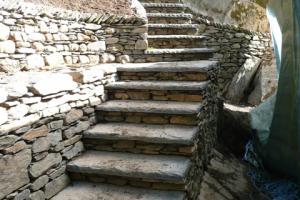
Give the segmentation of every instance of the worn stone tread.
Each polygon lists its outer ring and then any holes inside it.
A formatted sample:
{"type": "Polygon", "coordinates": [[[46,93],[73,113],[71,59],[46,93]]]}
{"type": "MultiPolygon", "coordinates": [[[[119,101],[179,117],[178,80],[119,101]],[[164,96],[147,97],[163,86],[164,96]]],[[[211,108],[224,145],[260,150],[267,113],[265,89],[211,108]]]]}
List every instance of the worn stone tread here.
{"type": "Polygon", "coordinates": [[[199,27],[199,25],[197,24],[148,24],[148,27],[151,28],[155,28],[164,29],[162,28],[171,29],[195,29],[199,27]]]}
{"type": "Polygon", "coordinates": [[[148,35],[148,39],[203,39],[207,38],[206,36],[196,35],[148,35]]]}
{"type": "Polygon", "coordinates": [[[117,140],[132,140],[145,142],[149,143],[172,144],[176,144],[189,145],[194,143],[194,139],[197,135],[199,131],[198,127],[185,126],[181,125],[157,125],[143,124],[121,123],[106,123],[104,124],[98,124],[85,132],[83,135],[84,138],[92,139],[117,140]]]}
{"type": "Polygon", "coordinates": [[[149,179],[152,180],[169,182],[181,184],[184,183],[187,174],[191,165],[191,161],[187,158],[182,156],[148,155],[142,154],[122,153],[116,152],[88,151],[87,151],[83,155],[68,163],[67,168],[69,172],[81,173],[85,174],[106,175],[133,178],[149,179]]]}
{"type": "Polygon", "coordinates": [[[162,101],[156,101],[136,100],[110,100],[100,105],[95,108],[99,111],[116,112],[134,112],[145,113],[168,114],[180,114],[185,115],[194,114],[198,114],[201,108],[202,108],[202,104],[201,103],[189,102],[184,102],[162,101]]]}
{"type": "Polygon", "coordinates": [[[151,55],[168,54],[189,54],[206,53],[214,53],[215,51],[214,49],[210,48],[173,48],[171,49],[151,49],[145,50],[145,54],[147,55],[151,55]]]}
{"type": "Polygon", "coordinates": [[[205,89],[208,85],[210,81],[197,82],[195,81],[118,81],[113,83],[106,85],[106,89],[111,90],[115,90],[119,89],[130,90],[134,89],[137,90],[167,90],[188,91],[200,91],[205,89]]]}
{"type": "Polygon", "coordinates": [[[218,62],[214,61],[203,60],[199,61],[192,61],[170,62],[166,62],[144,63],[130,63],[121,65],[119,64],[104,64],[103,67],[110,66],[115,66],[119,72],[206,72],[211,69],[217,66],[218,62]]]}
{"type": "Polygon", "coordinates": [[[147,17],[150,18],[156,18],[154,17],[163,18],[179,18],[192,19],[193,14],[192,16],[192,14],[182,13],[147,13],[147,17]]]}
{"type": "Polygon", "coordinates": [[[142,5],[146,8],[186,8],[187,6],[185,4],[181,3],[142,3],[142,5]]]}
{"type": "Polygon", "coordinates": [[[84,182],[75,182],[68,187],[52,198],[52,200],[183,200],[185,197],[185,193],[176,191],[162,191],[147,189],[143,189],[126,186],[116,186],[108,184],[100,184],[84,182]]]}

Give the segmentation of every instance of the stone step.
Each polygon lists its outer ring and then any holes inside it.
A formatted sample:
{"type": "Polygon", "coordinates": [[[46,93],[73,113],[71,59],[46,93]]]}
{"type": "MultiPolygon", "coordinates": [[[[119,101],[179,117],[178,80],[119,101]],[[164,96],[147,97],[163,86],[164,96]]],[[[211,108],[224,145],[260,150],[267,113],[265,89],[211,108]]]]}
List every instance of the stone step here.
{"type": "Polygon", "coordinates": [[[91,150],[118,152],[125,152],[142,154],[167,155],[177,155],[192,156],[195,152],[197,148],[197,138],[200,129],[196,126],[195,127],[178,125],[159,125],[145,124],[123,123],[106,123],[104,124],[99,124],[84,133],[83,141],[86,149],[91,150]]]}
{"type": "Polygon", "coordinates": [[[181,3],[142,3],[148,14],[149,13],[179,13],[184,12],[187,8],[187,6],[185,4],[181,3]]]}
{"type": "MultiPolygon", "coordinates": [[[[119,177],[120,179],[137,179],[146,182],[168,183],[182,185],[186,184],[186,177],[191,166],[191,162],[188,158],[181,156],[150,155],[126,153],[114,152],[90,151],[86,151],[85,153],[67,164],[67,169],[69,173],[80,174],[89,177],[119,177]]],[[[74,178],[77,176],[70,176],[74,178]]]]}
{"type": "Polygon", "coordinates": [[[208,37],[199,35],[197,35],[149,35],[148,38],[149,48],[196,48],[203,47],[207,46],[207,42],[204,40],[208,37]]]}
{"type": "Polygon", "coordinates": [[[144,189],[127,186],[116,186],[109,184],[103,184],[97,183],[99,184],[84,182],[75,182],[68,187],[52,198],[52,200],[184,200],[186,195],[184,192],[174,191],[161,191],[148,189],[144,189]]]}
{"type": "Polygon", "coordinates": [[[211,54],[217,51],[214,50],[216,49],[210,48],[173,48],[169,49],[149,49],[145,50],[145,54],[148,55],[152,55],[169,54],[211,54]]]}
{"type": "Polygon", "coordinates": [[[177,24],[148,24],[148,34],[151,35],[195,35],[199,26],[198,24],[181,24],[175,23],[177,24]]]}
{"type": "Polygon", "coordinates": [[[140,2],[145,3],[182,3],[182,0],[140,0],[140,2]]]}
{"type": "Polygon", "coordinates": [[[108,96],[110,100],[159,100],[168,101],[191,102],[202,102],[206,95],[208,86],[210,82],[208,81],[203,82],[187,81],[156,81],[120,81],[107,85],[106,88],[108,91],[108,96]]]}
{"type": "Polygon", "coordinates": [[[193,16],[192,14],[184,13],[148,13],[147,15],[149,23],[158,24],[190,24],[193,16]]]}
{"type": "Polygon", "coordinates": [[[131,100],[112,100],[104,103],[96,107],[97,112],[98,111],[111,112],[120,112],[141,113],[164,114],[185,115],[189,115],[198,114],[200,111],[202,107],[202,103],[184,102],[161,101],[141,101],[135,100],[137,101],[131,100]]]}

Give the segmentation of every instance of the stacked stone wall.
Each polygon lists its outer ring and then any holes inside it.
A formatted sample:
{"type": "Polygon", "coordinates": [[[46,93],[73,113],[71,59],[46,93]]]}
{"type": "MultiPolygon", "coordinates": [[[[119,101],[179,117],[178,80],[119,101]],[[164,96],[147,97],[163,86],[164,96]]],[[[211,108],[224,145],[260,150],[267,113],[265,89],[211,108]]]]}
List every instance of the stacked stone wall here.
{"type": "Polygon", "coordinates": [[[146,38],[147,26],[147,19],[140,15],[128,16],[104,15],[99,15],[95,13],[83,13],[44,6],[41,6],[21,1],[14,1],[5,0],[0,2],[0,72],[6,72],[48,70],[59,67],[81,65],[91,65],[100,63],[117,62],[133,62],[131,54],[140,54],[148,47],[146,38]]]}
{"type": "Polygon", "coordinates": [[[94,107],[106,100],[106,95],[104,91],[104,85],[115,80],[115,68],[109,68],[104,69],[100,66],[95,66],[84,70],[80,69],[65,70],[57,72],[22,72],[9,76],[8,75],[0,76],[0,81],[3,88],[0,92],[0,180],[0,199],[49,199],[63,189],[69,184],[69,178],[66,172],[66,163],[74,157],[80,154],[85,149],[81,140],[83,132],[96,123],[95,111],[94,107]]]}

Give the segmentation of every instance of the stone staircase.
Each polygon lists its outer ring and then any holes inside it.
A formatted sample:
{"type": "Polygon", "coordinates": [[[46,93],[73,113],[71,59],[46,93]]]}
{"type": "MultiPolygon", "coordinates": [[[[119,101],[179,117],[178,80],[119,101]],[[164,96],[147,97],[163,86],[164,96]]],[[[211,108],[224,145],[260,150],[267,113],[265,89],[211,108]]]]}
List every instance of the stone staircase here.
{"type": "Polygon", "coordinates": [[[146,55],[171,58],[176,57],[180,60],[190,59],[192,61],[168,62],[159,62],[135,64],[107,64],[117,67],[119,81],[106,86],[108,101],[97,107],[97,119],[99,123],[83,134],[83,141],[87,151],[82,155],[76,158],[66,166],[73,183],[56,196],[52,200],[80,200],[84,199],[93,200],[131,200],[135,199],[152,200],[168,200],[197,199],[205,168],[210,158],[210,151],[215,142],[216,122],[216,83],[217,62],[208,60],[212,55],[214,51],[201,45],[201,40],[205,37],[193,35],[197,30],[196,25],[191,24],[191,14],[185,13],[186,7],[178,1],[174,0],[145,0],[143,4],[147,10],[150,23],[149,28],[149,49],[145,51],[146,55]]]}

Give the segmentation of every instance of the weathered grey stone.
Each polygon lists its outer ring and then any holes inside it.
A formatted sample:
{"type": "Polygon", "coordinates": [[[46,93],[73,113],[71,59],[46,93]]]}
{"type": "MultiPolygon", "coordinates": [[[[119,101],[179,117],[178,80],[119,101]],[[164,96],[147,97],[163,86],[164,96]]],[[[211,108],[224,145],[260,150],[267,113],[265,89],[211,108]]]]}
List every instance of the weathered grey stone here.
{"type": "Polygon", "coordinates": [[[107,43],[105,44],[113,44],[118,43],[119,39],[120,38],[112,37],[111,38],[107,38],[105,42],[107,43]]]}
{"type": "Polygon", "coordinates": [[[114,199],[131,200],[135,199],[144,200],[182,200],[185,196],[185,192],[164,191],[145,189],[123,186],[117,186],[106,184],[98,184],[83,182],[76,182],[68,187],[57,195],[52,198],[52,200],[71,200],[94,199],[114,199]]]}
{"type": "Polygon", "coordinates": [[[52,130],[56,130],[62,128],[63,126],[63,120],[59,120],[57,121],[53,121],[48,124],[48,128],[52,131],[52,130]]]}
{"type": "Polygon", "coordinates": [[[68,146],[72,145],[79,141],[82,137],[81,135],[77,135],[69,139],[64,141],[64,145],[65,147],[68,146]]]}
{"type": "Polygon", "coordinates": [[[50,144],[47,138],[48,137],[41,137],[43,138],[39,138],[33,143],[32,148],[32,152],[34,153],[38,153],[43,152],[49,150],[50,146],[50,144]]]}
{"type": "Polygon", "coordinates": [[[52,167],[57,165],[58,164],[62,161],[62,158],[60,154],[50,153],[52,154],[48,154],[48,156],[42,160],[38,162],[34,163],[33,164],[30,168],[29,173],[30,171],[31,176],[36,177],[34,178],[38,177],[44,173],[52,167]]]}
{"type": "Polygon", "coordinates": [[[67,138],[68,139],[72,137],[76,134],[86,130],[88,129],[90,125],[88,121],[83,121],[85,122],[80,121],[76,126],[73,126],[68,129],[66,129],[63,133],[64,138],[67,138]]]}
{"type": "Polygon", "coordinates": [[[66,165],[62,165],[62,166],[50,173],[49,176],[51,179],[54,179],[63,174],[66,172],[66,165]]]}
{"type": "Polygon", "coordinates": [[[45,200],[45,195],[43,191],[40,190],[36,192],[30,194],[30,200],[45,200]]]}
{"type": "Polygon", "coordinates": [[[8,118],[8,114],[6,110],[7,109],[5,109],[1,107],[0,108],[0,125],[5,124],[3,123],[7,122],[8,118]]]}
{"type": "Polygon", "coordinates": [[[191,165],[190,159],[184,157],[178,156],[152,155],[137,154],[125,153],[107,152],[95,151],[87,151],[83,155],[68,163],[67,167],[69,172],[90,173],[94,174],[123,176],[135,178],[148,178],[152,180],[157,178],[158,176],[160,180],[166,180],[171,181],[174,183],[181,183],[184,181],[187,171],[191,165]]]}
{"type": "Polygon", "coordinates": [[[91,68],[83,71],[71,72],[69,73],[72,77],[75,82],[82,83],[88,83],[95,82],[102,79],[104,76],[104,71],[102,69],[98,68],[91,68]]]}
{"type": "Polygon", "coordinates": [[[96,41],[98,42],[89,43],[87,47],[89,51],[100,52],[105,51],[106,49],[106,45],[105,41],[96,41]]]}
{"type": "Polygon", "coordinates": [[[78,155],[82,152],[84,151],[84,147],[82,142],[79,142],[77,143],[69,150],[64,153],[63,152],[63,157],[69,160],[78,155]]]}
{"type": "Polygon", "coordinates": [[[3,41],[8,39],[10,34],[10,28],[7,26],[1,23],[0,24],[0,40],[1,40],[3,41]]]}
{"type": "Polygon", "coordinates": [[[138,50],[144,50],[148,48],[148,40],[138,40],[135,45],[135,49],[138,50]]]}
{"type": "Polygon", "coordinates": [[[12,146],[5,149],[2,151],[6,154],[14,154],[26,148],[28,148],[28,144],[27,146],[26,143],[24,141],[20,141],[18,142],[17,142],[12,146]]]}
{"type": "Polygon", "coordinates": [[[31,141],[35,139],[36,138],[40,137],[47,136],[48,132],[49,131],[47,126],[44,125],[35,129],[30,130],[23,135],[22,137],[23,139],[31,141]]]}
{"type": "Polygon", "coordinates": [[[3,149],[13,145],[18,139],[19,141],[19,137],[18,137],[14,135],[8,135],[0,137],[0,149],[3,149]]]}
{"type": "Polygon", "coordinates": [[[231,103],[239,103],[242,99],[244,97],[244,93],[248,88],[253,77],[259,66],[261,62],[261,59],[257,57],[251,57],[245,61],[244,65],[242,66],[234,77],[228,89],[226,96],[226,98],[230,100],[231,103]]]}
{"type": "Polygon", "coordinates": [[[28,106],[24,104],[20,104],[18,105],[13,107],[8,110],[8,115],[10,119],[19,119],[23,117],[27,114],[29,110],[29,106],[28,106]]]}
{"type": "Polygon", "coordinates": [[[0,173],[1,171],[0,180],[1,184],[0,185],[0,199],[4,198],[5,196],[18,189],[29,182],[30,180],[28,174],[27,168],[29,165],[31,161],[31,151],[29,150],[24,150],[12,156],[7,156],[0,159],[0,173]]]}
{"type": "Polygon", "coordinates": [[[0,53],[6,53],[10,54],[15,53],[16,49],[15,44],[14,42],[10,40],[8,40],[0,42],[0,53]]]}
{"type": "Polygon", "coordinates": [[[49,76],[45,76],[43,79],[39,79],[35,84],[33,84],[32,88],[31,88],[34,93],[40,95],[44,96],[52,94],[57,93],[64,91],[69,91],[74,90],[77,86],[77,84],[73,81],[71,76],[66,74],[49,74],[49,76]],[[48,86],[51,85],[51,87],[48,86]]]}
{"type": "Polygon", "coordinates": [[[62,132],[61,130],[57,130],[53,132],[50,132],[47,137],[47,139],[49,142],[51,146],[56,146],[62,139],[62,132]]]}
{"type": "Polygon", "coordinates": [[[43,187],[48,183],[49,179],[50,178],[46,175],[44,175],[42,176],[37,179],[32,183],[31,188],[33,191],[36,191],[43,187]]]}
{"type": "Polygon", "coordinates": [[[44,58],[41,56],[37,54],[32,54],[34,55],[30,55],[26,57],[27,64],[26,68],[27,70],[38,69],[45,67],[45,65],[44,58]]]}
{"type": "Polygon", "coordinates": [[[122,55],[117,57],[117,62],[120,63],[124,64],[132,62],[132,58],[128,55],[122,55]]]}
{"type": "Polygon", "coordinates": [[[28,200],[30,195],[30,190],[28,189],[25,190],[19,193],[15,196],[14,200],[28,200]]]}
{"type": "Polygon", "coordinates": [[[64,175],[61,176],[55,179],[49,183],[45,186],[45,195],[47,199],[49,199],[58,193],[62,190],[67,187],[70,182],[70,180],[68,176],[64,174],[64,175]]]}

